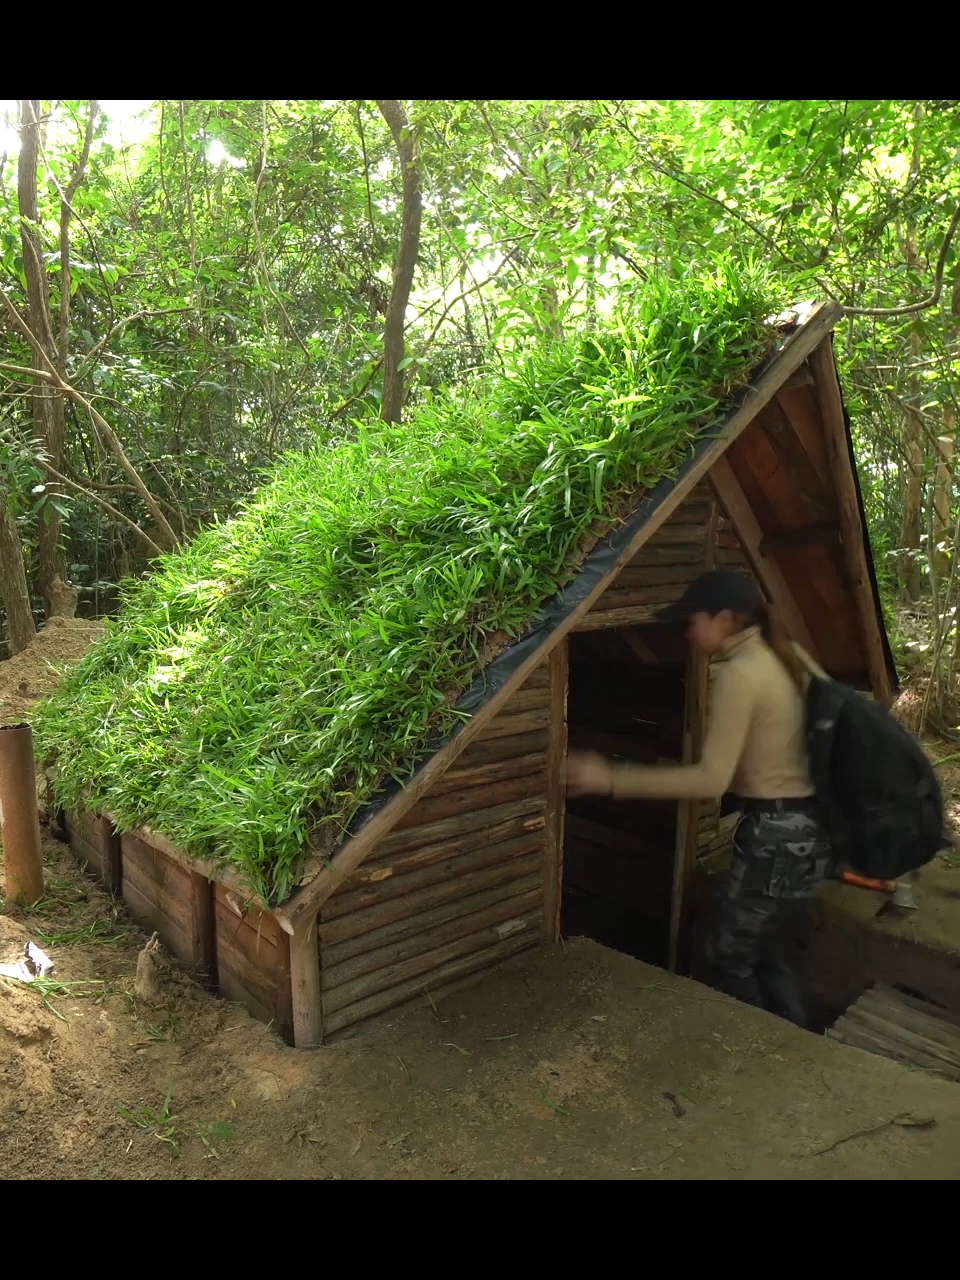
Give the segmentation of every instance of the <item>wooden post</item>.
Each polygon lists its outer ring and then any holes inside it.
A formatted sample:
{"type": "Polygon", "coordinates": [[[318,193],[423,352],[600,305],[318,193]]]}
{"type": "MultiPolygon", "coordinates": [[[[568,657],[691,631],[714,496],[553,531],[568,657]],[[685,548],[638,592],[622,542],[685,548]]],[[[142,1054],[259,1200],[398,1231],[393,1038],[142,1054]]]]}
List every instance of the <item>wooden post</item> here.
{"type": "Polygon", "coordinates": [[[101,827],[101,843],[102,865],[101,881],[108,892],[115,896],[120,896],[122,892],[122,860],[120,836],[110,818],[102,815],[100,819],[101,827]]]}
{"type": "Polygon", "coordinates": [[[191,876],[191,899],[193,934],[193,945],[196,966],[207,985],[215,990],[217,986],[217,974],[215,932],[214,882],[201,872],[193,872],[191,876]]]}
{"type": "MultiPolygon", "coordinates": [[[[677,825],[671,905],[668,963],[671,972],[686,973],[690,965],[690,891],[695,873],[701,800],[683,800],[678,803],[677,825]]],[[[686,668],[683,750],[682,759],[685,764],[694,763],[701,755],[706,724],[709,666],[707,657],[691,645],[688,654],[686,668]]],[[[707,527],[704,571],[715,568],[718,519],[718,503],[713,497],[707,527]]]]}
{"type": "Polygon", "coordinates": [[[290,973],[294,1046],[298,1048],[316,1047],[322,1044],[323,1030],[317,914],[297,920],[290,942],[290,973]]]}
{"type": "Polygon", "coordinates": [[[32,733],[29,723],[0,727],[0,830],[2,837],[6,883],[5,898],[31,906],[43,896],[44,881],[40,844],[39,818],[32,733]]]}
{"type": "Polygon", "coordinates": [[[549,655],[550,737],[547,754],[547,797],[543,891],[543,936],[546,941],[553,942],[559,938],[562,886],[565,804],[565,764],[567,749],[567,705],[569,668],[568,643],[566,637],[549,655]]]}

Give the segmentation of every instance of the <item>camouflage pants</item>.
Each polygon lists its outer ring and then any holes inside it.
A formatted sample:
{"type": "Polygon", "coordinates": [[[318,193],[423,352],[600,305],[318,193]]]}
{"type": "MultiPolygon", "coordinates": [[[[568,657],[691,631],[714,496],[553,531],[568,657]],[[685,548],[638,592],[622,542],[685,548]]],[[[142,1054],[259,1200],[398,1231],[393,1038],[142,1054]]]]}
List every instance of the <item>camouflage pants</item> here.
{"type": "Polygon", "coordinates": [[[707,958],[714,970],[717,986],[736,998],[776,1013],[804,1026],[808,1014],[797,983],[780,954],[779,938],[790,903],[814,897],[818,885],[832,873],[831,849],[813,812],[789,811],[747,812],[738,825],[734,837],[734,856],[730,876],[718,893],[711,928],[707,938],[707,958]]]}

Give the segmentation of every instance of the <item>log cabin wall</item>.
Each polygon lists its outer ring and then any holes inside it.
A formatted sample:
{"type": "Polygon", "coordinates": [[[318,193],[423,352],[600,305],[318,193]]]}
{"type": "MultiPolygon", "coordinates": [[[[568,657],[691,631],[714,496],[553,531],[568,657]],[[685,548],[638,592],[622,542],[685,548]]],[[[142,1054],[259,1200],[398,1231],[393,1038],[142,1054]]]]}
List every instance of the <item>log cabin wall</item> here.
{"type": "Polygon", "coordinates": [[[590,631],[639,626],[647,623],[659,607],[677,598],[685,586],[703,572],[708,562],[708,534],[714,502],[709,484],[705,481],[699,484],[622,570],[577,626],[576,631],[590,631]]]}
{"type": "Polygon", "coordinates": [[[895,693],[896,673],[883,631],[882,615],[871,577],[869,555],[833,356],[828,339],[791,375],[715,465],[710,476],[725,509],[736,524],[747,560],[780,610],[795,639],[806,645],[832,677],[874,696],[888,705],[895,693]]]}
{"type": "Polygon", "coordinates": [[[418,802],[321,910],[318,923],[324,1038],[426,992],[432,996],[556,934],[558,810],[547,801],[559,788],[558,742],[562,750],[564,702],[565,666],[555,656],[543,663],[426,797],[418,802]]]}

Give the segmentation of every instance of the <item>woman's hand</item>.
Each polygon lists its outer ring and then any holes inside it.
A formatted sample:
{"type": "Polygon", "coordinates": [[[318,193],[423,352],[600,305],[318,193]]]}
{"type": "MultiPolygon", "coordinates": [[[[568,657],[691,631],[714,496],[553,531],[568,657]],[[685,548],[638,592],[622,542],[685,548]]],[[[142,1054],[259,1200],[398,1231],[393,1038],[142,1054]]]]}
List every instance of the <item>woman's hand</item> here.
{"type": "Polygon", "coordinates": [[[609,795],[612,787],[612,771],[610,761],[596,752],[575,750],[568,753],[566,764],[566,777],[567,795],[574,796],[591,794],[598,795],[609,795]]]}

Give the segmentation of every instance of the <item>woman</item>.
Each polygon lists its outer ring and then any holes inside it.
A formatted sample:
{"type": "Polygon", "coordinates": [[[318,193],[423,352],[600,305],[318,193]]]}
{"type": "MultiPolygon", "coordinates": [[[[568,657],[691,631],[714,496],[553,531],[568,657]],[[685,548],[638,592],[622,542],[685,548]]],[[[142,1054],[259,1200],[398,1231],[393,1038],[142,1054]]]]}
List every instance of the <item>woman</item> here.
{"type": "Polygon", "coordinates": [[[833,871],[829,844],[818,820],[806,752],[804,695],[807,673],[824,674],[800,648],[790,643],[753,582],[741,574],[719,571],[704,574],[688,587],[679,601],[658,613],[658,621],[686,624],[686,637],[704,654],[718,659],[703,750],[698,763],[678,766],[645,766],[611,761],[593,752],[569,752],[566,782],[569,795],[608,795],[616,798],[715,799],[733,790],[743,815],[735,831],[732,870],[718,900],[707,942],[707,956],[716,971],[719,986],[733,996],[806,1025],[807,1014],[788,969],[777,956],[776,936],[786,902],[813,897],[818,884],[833,871]]]}

